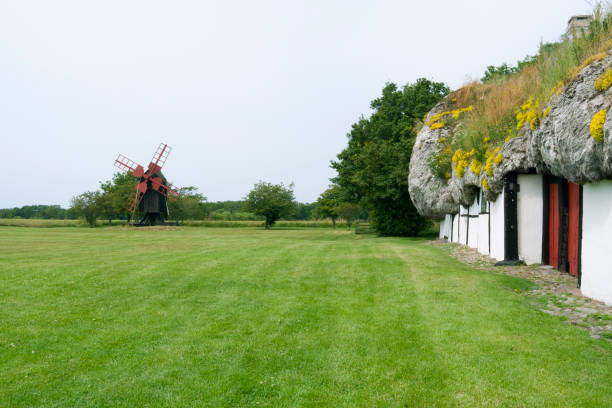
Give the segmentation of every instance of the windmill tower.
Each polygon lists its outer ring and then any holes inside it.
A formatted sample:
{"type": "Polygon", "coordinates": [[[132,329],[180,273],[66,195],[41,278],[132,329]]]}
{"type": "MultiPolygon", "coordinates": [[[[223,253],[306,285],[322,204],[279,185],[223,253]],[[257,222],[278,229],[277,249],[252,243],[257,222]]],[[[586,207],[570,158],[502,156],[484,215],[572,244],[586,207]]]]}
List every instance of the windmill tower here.
{"type": "Polygon", "coordinates": [[[129,205],[130,219],[133,219],[136,209],[145,215],[137,225],[142,226],[151,225],[149,226],[164,224],[164,218],[168,216],[167,198],[169,193],[177,197],[180,196],[178,192],[173,190],[167,186],[167,181],[161,170],[171,150],[167,144],[161,142],[146,170],[143,166],[120,154],[115,161],[114,165],[121,170],[130,172],[139,182],[136,187],[135,198],[129,201],[129,205]]]}

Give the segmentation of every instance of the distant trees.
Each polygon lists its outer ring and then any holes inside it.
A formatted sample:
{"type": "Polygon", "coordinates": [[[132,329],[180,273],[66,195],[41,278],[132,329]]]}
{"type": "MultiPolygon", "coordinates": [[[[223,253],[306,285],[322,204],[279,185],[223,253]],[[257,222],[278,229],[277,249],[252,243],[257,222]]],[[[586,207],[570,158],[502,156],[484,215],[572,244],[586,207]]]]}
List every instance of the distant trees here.
{"type": "Polygon", "coordinates": [[[344,202],[340,203],[336,210],[337,215],[346,221],[349,231],[353,223],[360,215],[362,211],[360,205],[353,203],[344,202]]]}
{"type": "Polygon", "coordinates": [[[59,219],[72,218],[75,216],[67,210],[58,205],[30,205],[26,206],[12,208],[0,209],[0,218],[44,219],[59,219]]]}
{"type": "Polygon", "coordinates": [[[227,201],[209,202],[206,203],[207,213],[207,219],[216,220],[235,221],[262,220],[263,217],[254,214],[245,210],[246,201],[242,200],[225,200],[227,201]]]}
{"type": "MultiPolygon", "coordinates": [[[[206,218],[213,220],[243,221],[250,220],[264,220],[263,216],[254,214],[246,209],[246,200],[239,200],[237,201],[229,201],[207,202],[206,207],[208,211],[206,218]]],[[[294,220],[311,220],[316,218],[316,213],[317,203],[304,203],[296,202],[296,206],[295,211],[283,218],[294,220]]]]}
{"type": "Polygon", "coordinates": [[[341,194],[340,189],[338,185],[330,185],[329,188],[322,193],[317,200],[318,208],[317,206],[316,212],[317,216],[321,218],[330,218],[332,221],[334,229],[336,228],[336,219],[338,218],[338,214],[337,209],[341,202],[341,194]]]}
{"type": "Polygon", "coordinates": [[[265,229],[268,230],[279,218],[289,216],[295,211],[296,205],[293,190],[293,184],[285,187],[283,183],[277,184],[273,184],[261,181],[254,186],[245,198],[246,203],[245,208],[246,210],[265,217],[265,229]]]}
{"type": "Polygon", "coordinates": [[[180,223],[187,219],[203,219],[207,217],[208,213],[208,208],[206,205],[207,198],[200,193],[196,187],[191,186],[179,188],[180,196],[177,198],[171,198],[168,200],[169,218],[180,223]]]}
{"type": "MultiPolygon", "coordinates": [[[[12,208],[0,209],[0,218],[70,219],[83,218],[90,224],[94,218],[106,220],[110,226],[113,220],[128,220],[131,216],[128,210],[130,204],[135,197],[137,180],[129,173],[115,173],[111,179],[101,183],[98,191],[84,193],[73,197],[70,208],[65,209],[57,205],[35,205],[12,208]]],[[[193,186],[174,188],[181,193],[178,198],[168,197],[169,219],[182,223],[187,220],[221,220],[232,221],[265,220],[266,216],[260,211],[256,212],[249,209],[247,198],[243,200],[211,202],[193,186]]],[[[317,209],[319,203],[299,203],[294,201],[292,194],[291,205],[285,210],[280,211],[278,217],[289,220],[311,220],[318,216],[317,209]]],[[[293,193],[292,186],[286,187],[281,184],[282,189],[293,193]]]]}
{"type": "Polygon", "coordinates": [[[72,198],[71,205],[77,215],[83,217],[89,225],[90,227],[94,227],[97,219],[101,213],[101,194],[97,191],[88,191],[72,198]]]}
{"type": "MultiPolygon", "coordinates": [[[[531,56],[527,55],[523,60],[518,61],[516,66],[509,65],[506,63],[497,66],[489,65],[485,71],[484,75],[481,79],[482,82],[489,82],[505,78],[515,73],[519,73],[526,67],[533,64],[537,61],[537,56],[531,56]]],[[[541,44],[541,50],[546,49],[552,46],[549,44],[541,44]]]]}
{"type": "Polygon", "coordinates": [[[320,218],[331,218],[334,228],[336,228],[336,219],[340,218],[346,221],[348,229],[350,229],[354,221],[362,216],[366,217],[367,216],[359,204],[347,201],[344,192],[338,184],[332,184],[319,197],[317,201],[318,205],[316,213],[320,218]]]}
{"type": "Polygon", "coordinates": [[[318,206],[317,202],[309,203],[300,203],[296,203],[296,208],[294,214],[289,218],[297,220],[310,220],[315,218],[316,211],[318,206]]]}
{"type": "Polygon", "coordinates": [[[31,218],[48,219],[62,220],[66,218],[74,218],[74,214],[63,208],[58,205],[24,205],[23,207],[5,208],[0,209],[0,218],[23,218],[27,219],[31,218]]]}
{"type": "Polygon", "coordinates": [[[331,180],[340,187],[346,201],[360,204],[369,211],[371,225],[380,235],[411,236],[416,235],[427,225],[427,221],[418,214],[409,196],[407,183],[410,157],[416,136],[415,123],[422,118],[441,98],[449,93],[449,88],[442,83],[434,82],[422,78],[413,83],[400,88],[390,82],[383,88],[381,97],[372,101],[371,107],[374,111],[369,118],[361,117],[359,121],[353,125],[348,137],[348,145],[330,165],[339,174],[331,180]]]}

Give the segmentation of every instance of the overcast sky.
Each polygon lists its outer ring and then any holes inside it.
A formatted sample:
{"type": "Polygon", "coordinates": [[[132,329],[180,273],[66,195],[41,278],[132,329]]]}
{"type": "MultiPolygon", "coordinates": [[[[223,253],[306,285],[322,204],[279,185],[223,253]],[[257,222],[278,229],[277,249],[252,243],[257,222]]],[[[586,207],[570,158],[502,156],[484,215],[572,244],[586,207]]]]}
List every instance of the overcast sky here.
{"type": "Polygon", "coordinates": [[[369,115],[369,102],[378,96],[385,82],[410,83],[421,77],[448,83],[454,90],[470,79],[480,78],[486,66],[512,62],[536,52],[540,41],[557,41],[572,14],[589,14],[592,9],[587,0],[439,1],[176,1],[54,1],[0,0],[0,169],[4,184],[0,190],[0,208],[39,203],[67,206],[72,195],[98,188],[98,182],[112,178],[114,158],[120,153],[146,166],[160,141],[173,147],[163,173],[178,186],[195,186],[212,201],[241,199],[257,181],[295,183],[296,198],[304,203],[314,201],[334,174],[328,163],[346,146],[346,133],[361,114],[369,115]]]}

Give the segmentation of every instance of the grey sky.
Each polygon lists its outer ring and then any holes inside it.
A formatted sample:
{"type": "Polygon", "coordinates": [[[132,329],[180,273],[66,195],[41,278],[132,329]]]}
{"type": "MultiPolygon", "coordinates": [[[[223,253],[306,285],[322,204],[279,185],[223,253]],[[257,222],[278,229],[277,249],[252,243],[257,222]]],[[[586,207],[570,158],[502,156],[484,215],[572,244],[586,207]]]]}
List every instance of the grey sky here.
{"type": "Polygon", "coordinates": [[[513,62],[537,51],[539,42],[555,40],[562,34],[570,15],[591,13],[587,0],[505,1],[217,1],[4,1],[0,1],[0,140],[2,144],[0,208],[38,203],[68,205],[71,196],[98,187],[98,181],[109,179],[114,172],[113,161],[119,152],[146,165],[161,140],[174,147],[165,167],[165,175],[178,186],[194,185],[211,200],[241,199],[258,180],[295,183],[296,198],[303,202],[311,202],[325,189],[333,173],[328,164],[346,144],[346,133],[361,114],[369,114],[369,102],[378,96],[385,82],[408,83],[420,77],[443,81],[456,89],[469,79],[479,78],[487,65],[513,62]]]}

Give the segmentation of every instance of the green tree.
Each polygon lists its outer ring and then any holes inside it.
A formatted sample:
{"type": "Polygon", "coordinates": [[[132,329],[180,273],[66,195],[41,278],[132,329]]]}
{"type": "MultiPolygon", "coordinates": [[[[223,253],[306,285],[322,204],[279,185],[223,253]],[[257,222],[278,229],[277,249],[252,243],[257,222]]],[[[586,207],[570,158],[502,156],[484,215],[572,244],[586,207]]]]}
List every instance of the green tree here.
{"type": "Polygon", "coordinates": [[[315,213],[318,206],[317,202],[311,203],[302,203],[298,202],[296,205],[296,210],[294,214],[291,218],[297,220],[309,220],[313,219],[315,213]]]}
{"type": "Polygon", "coordinates": [[[99,196],[98,200],[99,210],[101,218],[108,220],[108,225],[112,225],[112,220],[116,213],[115,209],[113,205],[113,192],[103,192],[99,196]]]}
{"type": "MultiPolygon", "coordinates": [[[[524,68],[535,63],[537,60],[537,56],[532,56],[528,55],[522,60],[518,61],[516,66],[509,65],[506,63],[496,67],[491,65],[486,68],[484,75],[481,79],[482,83],[506,78],[512,74],[521,72],[524,68]]],[[[551,48],[551,44],[543,44],[540,46],[541,50],[546,50],[551,48]]]]}
{"type": "Polygon", "coordinates": [[[139,181],[132,176],[131,172],[123,173],[118,172],[113,175],[112,179],[100,184],[101,193],[100,204],[101,216],[108,220],[110,225],[112,218],[123,219],[128,219],[131,215],[128,211],[129,205],[135,197],[136,186],[139,181]]]}
{"type": "Polygon", "coordinates": [[[84,218],[90,227],[95,227],[96,220],[101,215],[100,206],[100,198],[101,194],[97,191],[89,191],[72,198],[71,206],[72,208],[77,215],[84,218]]]}
{"type": "Polygon", "coordinates": [[[350,229],[354,221],[358,218],[362,211],[361,207],[357,204],[353,203],[342,202],[336,210],[338,216],[346,221],[348,229],[350,229]]]}
{"type": "Polygon", "coordinates": [[[389,83],[383,88],[381,97],[372,101],[371,106],[374,112],[369,118],[361,117],[359,121],[353,125],[348,137],[348,145],[330,165],[339,173],[332,181],[339,185],[344,194],[345,201],[360,203],[369,211],[371,224],[380,235],[409,236],[417,235],[428,223],[417,212],[409,197],[407,180],[409,169],[409,162],[416,135],[415,123],[422,118],[441,98],[449,93],[449,89],[446,85],[421,78],[413,84],[409,84],[400,89],[394,83],[389,83]]]}
{"type": "Polygon", "coordinates": [[[338,217],[337,209],[340,204],[341,200],[341,194],[339,186],[334,184],[329,186],[317,199],[318,206],[316,210],[316,213],[319,218],[330,218],[332,221],[334,229],[336,228],[336,220],[338,217]]]}
{"type": "Polygon", "coordinates": [[[208,210],[206,206],[206,202],[207,198],[200,193],[196,187],[190,186],[188,187],[184,187],[179,189],[180,194],[178,198],[170,197],[168,201],[169,218],[175,220],[180,223],[187,219],[204,219],[208,214],[208,210]]]}
{"type": "Polygon", "coordinates": [[[64,219],[66,210],[62,208],[58,205],[48,205],[43,212],[43,218],[50,219],[64,219]]]}
{"type": "Polygon", "coordinates": [[[265,217],[265,229],[268,230],[279,218],[291,215],[295,210],[296,203],[293,191],[293,184],[286,186],[282,183],[277,185],[261,181],[254,186],[245,198],[246,204],[245,209],[252,212],[257,215],[265,217]]]}

